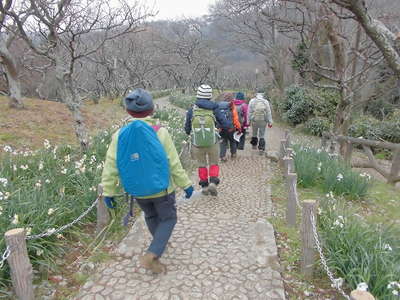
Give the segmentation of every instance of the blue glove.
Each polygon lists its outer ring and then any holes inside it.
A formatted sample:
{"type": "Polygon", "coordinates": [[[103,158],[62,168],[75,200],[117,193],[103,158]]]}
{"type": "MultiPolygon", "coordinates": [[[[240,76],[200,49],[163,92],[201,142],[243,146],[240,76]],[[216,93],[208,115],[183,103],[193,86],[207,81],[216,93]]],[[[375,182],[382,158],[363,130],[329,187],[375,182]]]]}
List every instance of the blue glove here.
{"type": "Polygon", "coordinates": [[[188,199],[191,197],[194,191],[194,190],[193,186],[191,186],[185,189],[184,188],[185,195],[186,193],[185,197],[188,199]]]}
{"type": "Polygon", "coordinates": [[[113,209],[116,207],[116,202],[114,198],[115,197],[107,197],[107,196],[103,198],[104,202],[108,208],[113,209]]]}

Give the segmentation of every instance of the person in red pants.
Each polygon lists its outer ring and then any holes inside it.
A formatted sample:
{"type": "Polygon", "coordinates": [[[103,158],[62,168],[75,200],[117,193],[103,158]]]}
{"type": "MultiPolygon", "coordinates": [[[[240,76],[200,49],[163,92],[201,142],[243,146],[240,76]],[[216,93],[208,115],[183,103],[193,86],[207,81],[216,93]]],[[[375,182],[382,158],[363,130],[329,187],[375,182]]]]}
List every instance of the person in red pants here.
{"type": "Polygon", "coordinates": [[[198,161],[198,168],[199,184],[202,188],[202,193],[205,195],[217,196],[217,186],[220,182],[219,175],[219,148],[217,128],[229,128],[229,122],[219,108],[218,104],[211,100],[212,96],[212,88],[207,85],[201,85],[197,91],[197,99],[193,107],[188,110],[186,115],[185,128],[186,134],[191,135],[192,149],[192,156],[198,161]]]}

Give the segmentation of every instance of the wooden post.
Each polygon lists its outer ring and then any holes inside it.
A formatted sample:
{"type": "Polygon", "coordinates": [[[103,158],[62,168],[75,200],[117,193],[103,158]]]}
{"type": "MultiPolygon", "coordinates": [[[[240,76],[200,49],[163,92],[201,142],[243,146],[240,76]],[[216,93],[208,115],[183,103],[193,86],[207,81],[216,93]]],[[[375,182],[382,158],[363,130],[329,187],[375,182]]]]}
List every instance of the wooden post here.
{"type": "Polygon", "coordinates": [[[288,148],[286,149],[287,155],[287,157],[291,159],[288,162],[288,173],[293,173],[297,172],[295,170],[295,166],[294,162],[293,155],[294,150],[292,148],[288,148]]]}
{"type": "Polygon", "coordinates": [[[291,156],[290,157],[288,152],[288,157],[289,159],[287,163],[288,163],[287,174],[290,173],[296,173],[295,169],[295,165],[294,160],[291,156]]]}
{"type": "Polygon", "coordinates": [[[366,291],[355,290],[351,292],[350,299],[353,300],[375,300],[374,296],[368,292],[366,291]]]}
{"type": "Polygon", "coordinates": [[[330,154],[335,154],[336,152],[336,146],[337,142],[336,141],[332,139],[330,144],[329,151],[330,154]]]}
{"type": "Polygon", "coordinates": [[[103,195],[102,197],[103,191],[103,187],[100,183],[98,186],[98,195],[100,196],[99,200],[97,204],[97,216],[96,233],[98,234],[109,224],[110,216],[107,208],[103,200],[103,195]]]}
{"type": "Polygon", "coordinates": [[[288,129],[287,128],[284,132],[284,139],[287,140],[290,134],[290,130],[288,129]]]}
{"type": "Polygon", "coordinates": [[[285,156],[282,161],[283,161],[283,177],[285,177],[285,179],[290,171],[291,165],[292,163],[290,162],[292,159],[286,156],[285,156]]]}
{"type": "Polygon", "coordinates": [[[302,203],[302,225],[301,229],[302,241],[302,252],[301,271],[303,275],[307,278],[311,277],[313,273],[313,266],[315,262],[315,252],[314,248],[315,244],[312,225],[310,216],[312,215],[316,216],[316,208],[317,204],[315,200],[304,200],[302,203]]]}
{"type": "Polygon", "coordinates": [[[10,230],[5,233],[5,237],[6,245],[11,249],[11,253],[7,260],[10,267],[11,273],[12,285],[17,296],[21,300],[34,300],[34,292],[32,283],[33,273],[32,266],[29,259],[25,238],[25,230],[22,228],[18,228],[10,230]]]}
{"type": "Polygon", "coordinates": [[[289,147],[290,148],[286,148],[286,153],[288,157],[292,158],[293,156],[294,149],[293,151],[293,149],[289,147]]]}
{"type": "Polygon", "coordinates": [[[282,139],[281,141],[280,139],[280,159],[283,159],[286,155],[286,140],[282,139]]]}
{"type": "Polygon", "coordinates": [[[327,147],[328,140],[326,136],[322,135],[321,140],[321,146],[322,150],[323,150],[325,151],[327,147]]]}
{"type": "Polygon", "coordinates": [[[297,174],[293,173],[288,173],[286,180],[288,189],[287,207],[286,214],[286,220],[288,225],[294,227],[296,226],[296,211],[298,198],[297,191],[297,174]]]}
{"type": "Polygon", "coordinates": [[[285,145],[286,143],[286,148],[292,147],[291,146],[291,139],[290,132],[287,130],[285,133],[286,142],[285,145]]]}
{"type": "Polygon", "coordinates": [[[286,140],[282,139],[281,141],[280,139],[280,146],[279,159],[279,163],[280,167],[284,167],[284,164],[283,159],[285,158],[286,154],[286,140]]]}

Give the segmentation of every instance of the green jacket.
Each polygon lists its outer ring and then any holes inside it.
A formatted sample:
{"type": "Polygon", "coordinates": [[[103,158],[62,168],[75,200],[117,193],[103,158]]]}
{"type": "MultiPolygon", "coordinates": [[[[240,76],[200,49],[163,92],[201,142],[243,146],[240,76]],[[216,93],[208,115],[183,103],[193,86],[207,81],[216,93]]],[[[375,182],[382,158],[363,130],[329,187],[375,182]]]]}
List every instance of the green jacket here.
{"type": "MultiPolygon", "coordinates": [[[[178,154],[171,137],[166,128],[161,127],[157,132],[158,137],[166,152],[169,161],[170,173],[170,183],[168,189],[168,193],[172,193],[176,188],[176,186],[184,189],[192,185],[192,183],[182,166],[178,154]]],[[[117,187],[119,179],[116,161],[119,129],[113,136],[107,152],[104,168],[102,174],[103,195],[106,196],[111,197],[117,194],[117,187]]],[[[150,125],[156,125],[158,122],[150,117],[142,118],[140,120],[144,121],[150,125]]],[[[163,196],[167,193],[164,191],[156,194],[147,196],[142,198],[151,198],[163,196]]]]}

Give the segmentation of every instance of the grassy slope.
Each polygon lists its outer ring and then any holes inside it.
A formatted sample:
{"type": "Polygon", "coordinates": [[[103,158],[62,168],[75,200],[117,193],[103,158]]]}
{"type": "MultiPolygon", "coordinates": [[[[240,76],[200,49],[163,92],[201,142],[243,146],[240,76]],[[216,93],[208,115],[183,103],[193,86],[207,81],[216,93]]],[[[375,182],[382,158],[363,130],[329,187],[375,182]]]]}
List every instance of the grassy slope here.
{"type": "MultiPolygon", "coordinates": [[[[75,144],[76,140],[73,127],[73,121],[70,112],[64,104],[51,101],[38,100],[34,99],[25,99],[26,109],[20,110],[10,109],[6,97],[0,97],[0,149],[5,145],[11,145],[12,147],[21,148],[27,147],[33,149],[40,148],[43,144],[43,139],[48,139],[53,144],[75,144]]],[[[94,133],[102,129],[107,128],[116,120],[121,119],[127,115],[119,105],[119,100],[112,101],[108,100],[104,100],[97,105],[90,103],[85,104],[83,108],[83,114],[90,133],[94,133]]]]}

